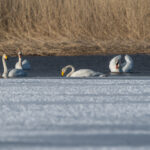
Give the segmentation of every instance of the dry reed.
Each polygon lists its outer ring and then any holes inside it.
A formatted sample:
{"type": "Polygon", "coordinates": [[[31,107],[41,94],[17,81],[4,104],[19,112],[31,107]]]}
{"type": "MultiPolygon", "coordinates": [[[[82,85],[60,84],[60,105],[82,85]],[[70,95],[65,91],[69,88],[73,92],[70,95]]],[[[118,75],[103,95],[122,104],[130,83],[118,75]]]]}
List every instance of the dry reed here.
{"type": "Polygon", "coordinates": [[[123,53],[150,53],[150,0],[0,0],[0,54],[5,51],[10,55],[15,55],[18,49],[22,49],[25,55],[77,55],[100,54],[123,53]]]}

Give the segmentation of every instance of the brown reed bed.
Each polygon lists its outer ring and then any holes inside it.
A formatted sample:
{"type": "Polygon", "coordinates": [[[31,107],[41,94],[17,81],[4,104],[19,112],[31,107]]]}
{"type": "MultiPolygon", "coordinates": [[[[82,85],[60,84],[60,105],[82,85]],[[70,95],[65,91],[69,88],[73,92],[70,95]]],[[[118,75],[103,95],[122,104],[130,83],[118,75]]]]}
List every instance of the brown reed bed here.
{"type": "Polygon", "coordinates": [[[111,54],[126,53],[130,54],[141,53],[150,54],[150,0],[0,0],[0,55],[4,52],[10,55],[16,55],[16,50],[21,49],[25,55],[90,55],[111,54]]]}

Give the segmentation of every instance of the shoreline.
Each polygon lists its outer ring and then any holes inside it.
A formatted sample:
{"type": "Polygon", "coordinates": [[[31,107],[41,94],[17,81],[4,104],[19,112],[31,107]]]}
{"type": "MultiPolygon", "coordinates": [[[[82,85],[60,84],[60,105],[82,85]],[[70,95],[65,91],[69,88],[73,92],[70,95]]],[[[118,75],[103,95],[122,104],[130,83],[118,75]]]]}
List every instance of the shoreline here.
{"type": "MultiPolygon", "coordinates": [[[[127,52],[123,52],[119,53],[119,52],[112,53],[108,53],[94,52],[90,52],[78,54],[78,52],[73,54],[69,53],[71,54],[67,53],[69,54],[65,54],[65,52],[61,53],[55,54],[54,53],[50,53],[42,55],[36,54],[23,54],[24,57],[35,57],[33,56],[38,57],[52,57],[50,56],[59,57],[79,57],[94,56],[106,56],[121,55],[127,55],[125,54],[130,55],[150,55],[150,53],[142,52],[137,53],[127,52]]],[[[3,53],[6,53],[8,55],[6,56],[13,57],[17,57],[17,52],[16,50],[16,54],[15,54],[12,55],[8,53],[4,51],[2,54],[2,51],[0,54],[2,57],[3,53]]]]}
{"type": "Polygon", "coordinates": [[[16,40],[16,42],[13,38],[11,42],[8,38],[8,41],[6,41],[0,42],[0,54],[1,56],[4,52],[5,53],[9,56],[17,56],[18,51],[21,50],[24,56],[88,56],[92,55],[96,56],[103,55],[107,55],[128,54],[132,55],[139,54],[143,54],[147,55],[150,54],[150,45],[148,41],[147,42],[137,41],[124,40],[120,40],[112,41],[114,40],[108,41],[98,41],[96,44],[95,41],[77,41],[79,40],[71,41],[73,40],[64,41],[60,40],[60,41],[47,41],[40,39],[38,42],[37,39],[33,40],[26,41],[28,40],[21,39],[21,41],[16,40]]]}

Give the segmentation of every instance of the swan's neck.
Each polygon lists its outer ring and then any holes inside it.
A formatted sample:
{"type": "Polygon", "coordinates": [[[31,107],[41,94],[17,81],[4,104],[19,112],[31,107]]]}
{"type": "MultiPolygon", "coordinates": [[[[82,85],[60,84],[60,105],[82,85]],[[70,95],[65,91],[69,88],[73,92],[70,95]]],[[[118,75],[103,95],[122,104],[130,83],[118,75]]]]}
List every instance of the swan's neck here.
{"type": "Polygon", "coordinates": [[[3,67],[4,71],[2,75],[4,78],[7,78],[8,72],[7,66],[6,62],[4,58],[2,58],[3,67]]]}
{"type": "Polygon", "coordinates": [[[130,67],[130,63],[129,62],[125,62],[123,67],[122,68],[122,72],[127,72],[130,67]]]}
{"type": "Polygon", "coordinates": [[[18,68],[21,69],[22,69],[22,61],[21,56],[19,56],[18,63],[18,68]]]}
{"type": "Polygon", "coordinates": [[[66,75],[68,77],[69,77],[75,72],[75,68],[71,65],[67,65],[69,66],[66,66],[66,69],[71,68],[71,72],[66,75]]]}
{"type": "Polygon", "coordinates": [[[133,65],[133,61],[130,57],[130,60],[129,58],[125,58],[125,62],[122,68],[122,72],[128,72],[131,68],[132,70],[133,65]]]}

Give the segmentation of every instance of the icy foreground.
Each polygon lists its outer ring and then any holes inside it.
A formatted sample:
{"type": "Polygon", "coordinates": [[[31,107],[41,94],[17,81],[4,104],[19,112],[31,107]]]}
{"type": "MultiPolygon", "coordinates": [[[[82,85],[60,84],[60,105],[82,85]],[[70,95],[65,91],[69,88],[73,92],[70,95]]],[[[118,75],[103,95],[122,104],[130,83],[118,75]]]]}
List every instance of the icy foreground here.
{"type": "Polygon", "coordinates": [[[45,150],[52,149],[61,149],[65,150],[67,149],[76,150],[83,149],[87,150],[96,149],[124,150],[131,149],[150,149],[150,78],[130,79],[112,79],[106,78],[104,79],[5,79],[1,79],[0,82],[0,149],[11,149],[16,150],[25,149],[39,150],[41,149],[45,150]]]}

